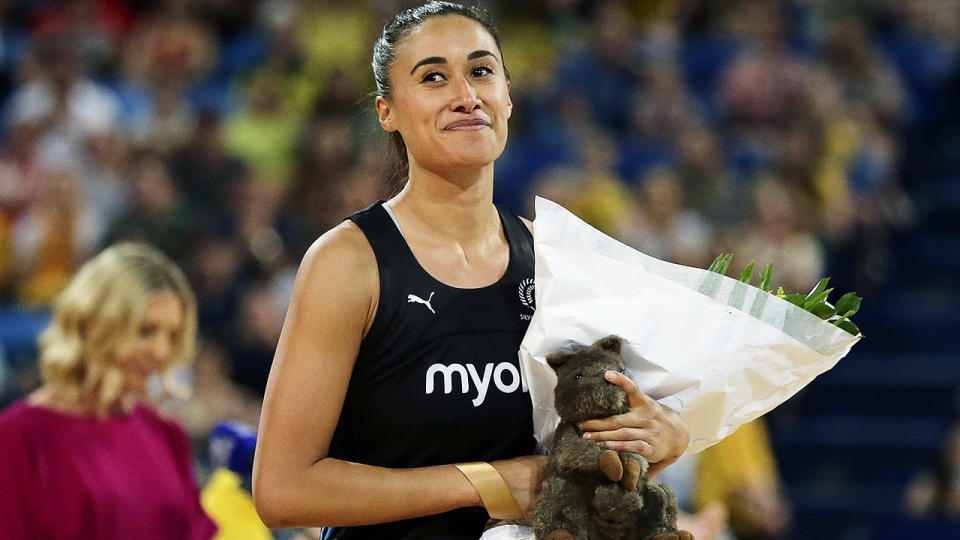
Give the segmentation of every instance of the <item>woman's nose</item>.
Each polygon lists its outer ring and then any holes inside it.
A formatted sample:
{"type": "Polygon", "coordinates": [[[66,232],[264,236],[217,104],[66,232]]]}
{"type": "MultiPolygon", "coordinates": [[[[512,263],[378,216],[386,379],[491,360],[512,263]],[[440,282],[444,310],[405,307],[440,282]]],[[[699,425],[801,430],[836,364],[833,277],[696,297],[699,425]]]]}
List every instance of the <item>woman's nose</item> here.
{"type": "Polygon", "coordinates": [[[172,351],[173,347],[172,339],[167,336],[159,335],[153,340],[152,349],[154,360],[163,362],[168,358],[172,351]]]}
{"type": "Polygon", "coordinates": [[[481,102],[474,87],[467,78],[461,76],[454,78],[453,85],[455,94],[451,104],[451,109],[460,112],[471,112],[480,106],[481,102]]]}

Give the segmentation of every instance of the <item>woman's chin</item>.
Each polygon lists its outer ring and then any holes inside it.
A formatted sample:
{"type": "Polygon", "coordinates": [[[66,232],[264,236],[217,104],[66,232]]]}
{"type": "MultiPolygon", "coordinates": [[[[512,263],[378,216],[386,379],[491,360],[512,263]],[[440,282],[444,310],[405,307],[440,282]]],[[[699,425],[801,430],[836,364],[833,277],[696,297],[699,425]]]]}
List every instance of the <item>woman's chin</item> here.
{"type": "Polygon", "coordinates": [[[148,378],[137,376],[129,376],[125,383],[124,390],[124,394],[138,399],[146,396],[148,392],[148,378]]]}
{"type": "Polygon", "coordinates": [[[453,153],[439,154],[431,162],[431,169],[439,172],[454,171],[461,171],[478,170],[488,166],[492,165],[499,156],[501,152],[491,151],[472,152],[466,155],[460,152],[453,153]]]}
{"type": "Polygon", "coordinates": [[[437,141],[437,145],[433,147],[429,153],[429,167],[434,170],[441,170],[445,168],[465,169],[472,168],[481,168],[491,164],[502,154],[505,146],[505,141],[499,141],[490,137],[488,133],[466,132],[450,139],[437,141]]]}
{"type": "Polygon", "coordinates": [[[465,159],[463,160],[451,160],[445,163],[441,164],[441,170],[456,171],[469,171],[482,169],[493,164],[494,160],[492,159],[481,160],[475,159],[465,159]]]}

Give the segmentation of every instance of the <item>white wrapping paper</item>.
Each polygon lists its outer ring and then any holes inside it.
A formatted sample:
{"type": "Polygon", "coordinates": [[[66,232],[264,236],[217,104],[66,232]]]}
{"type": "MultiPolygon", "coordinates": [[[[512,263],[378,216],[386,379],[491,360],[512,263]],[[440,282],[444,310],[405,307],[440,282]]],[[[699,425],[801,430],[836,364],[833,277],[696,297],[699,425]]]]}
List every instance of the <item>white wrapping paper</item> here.
{"type": "Polygon", "coordinates": [[[521,346],[520,356],[533,404],[535,437],[548,448],[559,419],[552,404],[556,377],[544,358],[550,353],[576,344],[588,345],[604,335],[616,334],[626,339],[623,354],[630,376],[644,392],[679,413],[691,430],[691,441],[686,453],[698,452],[722,440],[742,425],[770,411],[838,362],[859,338],[769,293],[719,274],[658,260],[633,249],[601,233],[555,203],[538,197],[534,225],[536,310],[521,346]]]}
{"type": "Polygon", "coordinates": [[[488,528],[481,537],[481,540],[536,540],[535,535],[531,526],[520,523],[504,523],[488,528]]]}
{"type": "MultiPolygon", "coordinates": [[[[680,414],[692,431],[687,453],[698,452],[718,442],[741,426],[778,406],[846,355],[858,338],[785,301],[736,280],[706,270],[681,266],[652,258],[601,233],[555,203],[538,197],[534,225],[536,310],[521,346],[520,357],[532,399],[535,435],[542,446],[549,447],[559,419],[552,404],[556,377],[544,358],[552,352],[575,345],[587,345],[606,335],[617,334],[626,340],[622,351],[629,374],[643,391],[680,414]]],[[[491,527],[480,540],[534,540],[531,527],[514,523],[491,527]]]]}

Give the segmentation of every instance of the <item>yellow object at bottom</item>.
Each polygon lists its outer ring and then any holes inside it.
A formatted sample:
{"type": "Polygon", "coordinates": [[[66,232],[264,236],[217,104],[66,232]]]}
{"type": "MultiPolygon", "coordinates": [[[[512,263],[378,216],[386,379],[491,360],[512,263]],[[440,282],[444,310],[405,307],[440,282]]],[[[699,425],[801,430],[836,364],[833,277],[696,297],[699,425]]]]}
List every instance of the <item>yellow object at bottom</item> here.
{"type": "Polygon", "coordinates": [[[219,528],[214,540],[272,540],[273,536],[270,531],[261,521],[255,509],[251,494],[241,487],[241,479],[236,473],[224,468],[217,468],[201,493],[201,504],[204,510],[219,528]]]}

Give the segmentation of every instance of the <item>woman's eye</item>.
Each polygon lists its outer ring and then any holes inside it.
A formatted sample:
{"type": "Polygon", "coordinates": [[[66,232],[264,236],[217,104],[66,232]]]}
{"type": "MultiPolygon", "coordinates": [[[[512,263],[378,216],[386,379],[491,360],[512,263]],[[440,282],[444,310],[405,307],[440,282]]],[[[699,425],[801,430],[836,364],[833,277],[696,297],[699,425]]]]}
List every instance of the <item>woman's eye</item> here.
{"type": "Polygon", "coordinates": [[[427,74],[422,78],[422,82],[439,82],[445,79],[444,78],[443,75],[438,72],[432,72],[427,74]]]}
{"type": "Polygon", "coordinates": [[[139,336],[142,338],[148,338],[152,336],[157,330],[156,326],[149,325],[139,327],[139,336]]]}
{"type": "Polygon", "coordinates": [[[472,71],[473,76],[480,77],[490,74],[493,72],[491,68],[487,66],[477,66],[472,71]]]}

